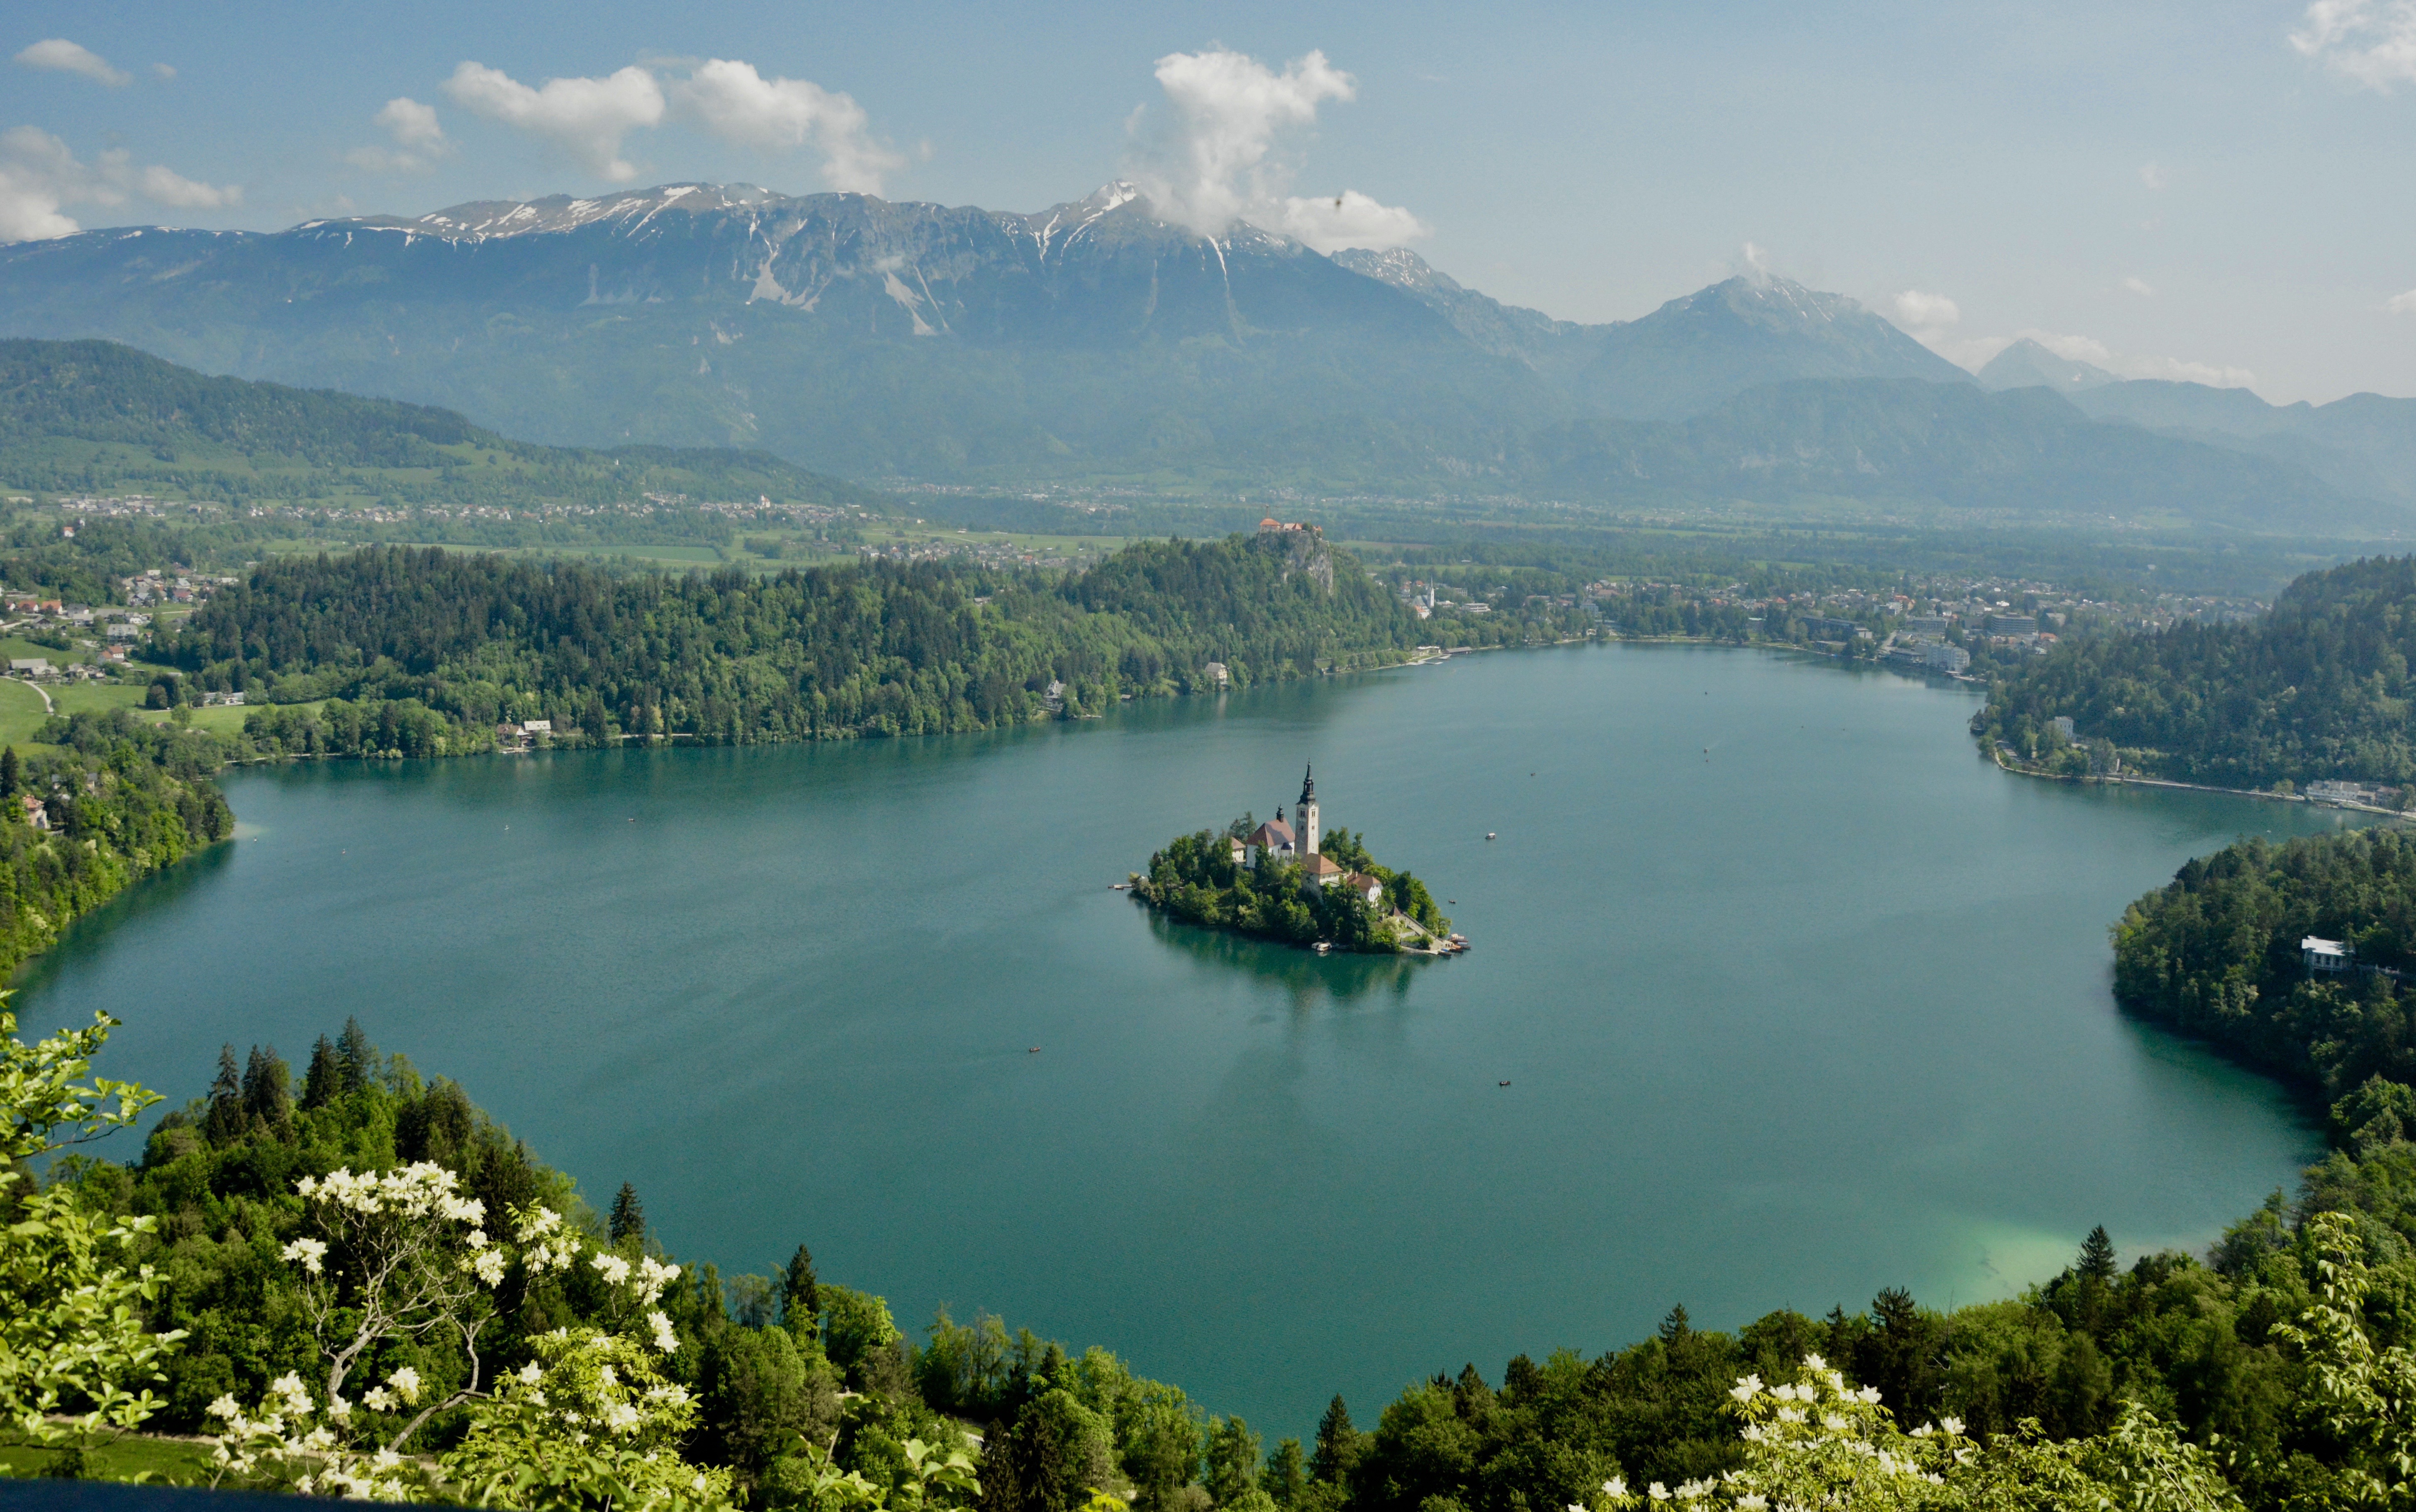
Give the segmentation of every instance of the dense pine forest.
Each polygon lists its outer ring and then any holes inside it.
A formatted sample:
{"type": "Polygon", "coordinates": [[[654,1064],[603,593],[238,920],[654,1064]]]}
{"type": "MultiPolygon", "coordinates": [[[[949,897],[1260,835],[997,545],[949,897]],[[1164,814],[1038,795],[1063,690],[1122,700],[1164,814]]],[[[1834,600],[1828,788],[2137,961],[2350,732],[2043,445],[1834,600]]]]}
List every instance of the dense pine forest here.
{"type": "MultiPolygon", "coordinates": [[[[151,647],[148,654],[209,688],[245,692],[248,702],[287,707],[329,698],[373,705],[420,732],[395,750],[415,755],[485,749],[497,724],[546,719],[560,735],[595,742],[659,735],[733,743],[974,730],[1049,717],[1095,714],[1120,702],[1396,663],[1446,633],[1458,644],[1492,644],[1538,633],[1508,616],[1425,623],[1346,554],[1302,531],[1137,544],[1072,576],[935,563],[870,562],[778,573],[618,576],[573,562],[536,563],[431,549],[370,548],[342,557],[270,561],[151,647]]],[[[248,721],[247,737],[264,753],[335,750],[321,714],[271,706],[248,721]]]]}
{"type": "Polygon", "coordinates": [[[2366,559],[2297,578],[2256,621],[2223,624],[2182,623],[2156,634],[2125,634],[2064,644],[1995,686],[1974,731],[2025,751],[2054,743],[2048,728],[2056,716],[2070,716],[2079,740],[2110,741],[2127,767],[2153,775],[2240,788],[2333,777],[2404,785],[2416,777],[2416,726],[2411,726],[2409,662],[2416,636],[2416,557],[2366,559]]]}

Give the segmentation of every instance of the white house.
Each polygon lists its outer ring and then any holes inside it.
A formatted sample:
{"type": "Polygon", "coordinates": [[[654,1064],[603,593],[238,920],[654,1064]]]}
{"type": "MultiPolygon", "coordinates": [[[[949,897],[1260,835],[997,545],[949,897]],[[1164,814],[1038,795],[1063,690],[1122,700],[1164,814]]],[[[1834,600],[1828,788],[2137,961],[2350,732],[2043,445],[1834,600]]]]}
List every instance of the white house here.
{"type": "Polygon", "coordinates": [[[2302,938],[2300,948],[2306,969],[2311,972],[2338,973],[2351,969],[2354,953],[2353,949],[2343,942],[2310,936],[2302,938]]]}
{"type": "Polygon", "coordinates": [[[1347,875],[1346,870],[1328,857],[1312,853],[1305,858],[1302,863],[1305,881],[1320,889],[1340,882],[1347,875]]]}
{"type": "Polygon", "coordinates": [[[1381,905],[1383,891],[1382,880],[1366,874],[1351,873],[1341,878],[1339,885],[1347,891],[1359,896],[1371,905],[1381,905]]]}

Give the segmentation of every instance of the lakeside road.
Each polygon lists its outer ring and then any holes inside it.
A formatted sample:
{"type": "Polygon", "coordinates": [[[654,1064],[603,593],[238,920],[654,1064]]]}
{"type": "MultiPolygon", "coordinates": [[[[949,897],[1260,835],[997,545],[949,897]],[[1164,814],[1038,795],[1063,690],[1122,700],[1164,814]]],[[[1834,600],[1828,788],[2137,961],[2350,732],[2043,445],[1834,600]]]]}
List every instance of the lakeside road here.
{"type": "Polygon", "coordinates": [[[2393,817],[2408,817],[2402,812],[2374,805],[2330,800],[2318,801],[2298,793],[2285,794],[2257,789],[2242,789],[2153,778],[2118,774],[2111,776],[2079,775],[2037,771],[2007,759],[2005,747],[1995,743],[1989,753],[1999,769],[2009,773],[2046,781],[2081,784],[2125,785],[2331,807],[2347,812],[2365,813],[2393,817]]]}

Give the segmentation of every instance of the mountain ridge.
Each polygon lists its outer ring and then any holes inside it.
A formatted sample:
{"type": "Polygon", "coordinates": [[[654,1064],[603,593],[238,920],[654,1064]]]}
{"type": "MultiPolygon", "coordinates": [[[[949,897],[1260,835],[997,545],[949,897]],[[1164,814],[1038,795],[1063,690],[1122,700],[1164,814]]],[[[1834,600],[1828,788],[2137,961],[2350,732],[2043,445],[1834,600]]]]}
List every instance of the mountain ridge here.
{"type": "MultiPolygon", "coordinates": [[[[119,339],[203,370],[443,406],[502,433],[563,446],[699,445],[762,448],[821,472],[963,488],[1065,482],[1179,495],[1236,488],[1666,501],[1922,500],[1925,507],[2070,513],[2038,439],[2073,448],[2092,505],[2122,498],[2110,482],[2154,453],[2074,413],[1944,404],[1925,387],[1986,392],[1975,380],[1853,300],[1764,276],[1734,277],[1610,325],[1562,322],[1467,289],[1409,251],[1321,253],[1247,225],[1214,239],[1160,220],[1132,185],[1114,184],[1033,214],[703,185],[448,206],[423,216],[311,220],[280,232],[192,232],[130,228],[0,248],[0,335],[119,339]],[[1600,443],[1623,423],[1684,427],[1716,413],[1760,416],[1771,437],[1729,436],[1715,456],[1681,442],[1600,443]],[[1981,446],[1972,458],[1914,457],[1904,441],[1981,446]],[[1803,382],[1846,385],[1817,397],[1803,382]]],[[[2210,480],[2199,514],[2245,529],[2396,529],[2402,511],[2371,509],[2372,469],[2331,464],[2334,443],[2264,442],[2264,464],[2225,479],[2194,450],[2157,452],[2167,473],[2210,480]]],[[[2138,498],[2171,500],[2158,478],[2141,478],[2138,498]]],[[[2220,439],[2167,434],[2165,442],[2208,448],[2220,439]]],[[[2257,448],[2223,441],[2217,457],[2257,448]]]]}

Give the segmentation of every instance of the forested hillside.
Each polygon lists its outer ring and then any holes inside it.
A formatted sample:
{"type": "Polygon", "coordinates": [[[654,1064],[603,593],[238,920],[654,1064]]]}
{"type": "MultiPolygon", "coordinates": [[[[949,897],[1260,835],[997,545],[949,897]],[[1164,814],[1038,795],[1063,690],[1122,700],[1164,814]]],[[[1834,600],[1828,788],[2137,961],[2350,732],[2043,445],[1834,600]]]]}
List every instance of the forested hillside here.
{"type": "Polygon", "coordinates": [[[0,340],[0,485],[45,492],[150,491],[238,502],[358,497],[372,502],[497,509],[556,506],[645,506],[647,494],[715,501],[884,504],[887,497],[792,465],[764,452],[650,446],[573,451],[508,440],[442,409],[202,374],[110,341],[0,340]]]}
{"type": "Polygon", "coordinates": [[[68,922],[112,898],[130,883],[232,834],[234,821],[221,794],[206,778],[219,765],[216,745],[180,738],[181,732],[117,717],[104,720],[88,714],[53,723],[42,738],[57,743],[52,751],[21,758],[13,748],[0,753],[0,976],[52,944],[68,922]]]}
{"type": "MultiPolygon", "coordinates": [[[[1347,555],[1298,531],[1136,545],[1072,577],[949,565],[876,562],[778,573],[616,576],[575,563],[535,563],[431,550],[371,548],[341,558],[270,561],[159,642],[150,654],[212,687],[245,691],[250,702],[290,704],[323,698],[415,700],[470,744],[499,722],[544,718],[590,741],[663,734],[734,742],[972,730],[1206,688],[1216,661],[1235,686],[1401,661],[1423,640],[1490,645],[1538,632],[1507,615],[1424,622],[1347,555]]],[[[295,715],[272,707],[251,719],[255,739],[294,749],[295,715]]]]}
{"type": "MultiPolygon", "coordinates": [[[[2390,829],[2276,844],[2256,837],[2183,866],[2172,883],[2132,905],[2116,932],[2116,996],[2132,1011],[2212,1040],[2265,1070],[2341,1099],[2374,1077],[2416,1086],[2416,1004],[2396,974],[2416,966],[2416,835],[2390,829]],[[2365,969],[2338,975],[2308,972],[2298,943],[2308,935],[2348,942],[2365,969]]],[[[2416,1101],[2409,1101],[2409,1134],[2416,1137],[2416,1101]]]]}
{"type": "Polygon", "coordinates": [[[2042,741],[2053,717],[2070,716],[2078,739],[2110,741],[2128,767],[2154,775],[2243,788],[2328,777],[2403,784],[2416,777],[2416,723],[2411,723],[2409,661],[2416,640],[2416,557],[2367,559],[2297,578],[2278,596],[2270,612],[2251,621],[2209,625],[2183,623],[2155,634],[2128,633],[2062,645],[1994,688],[1973,728],[2023,750],[2042,741]]]}

